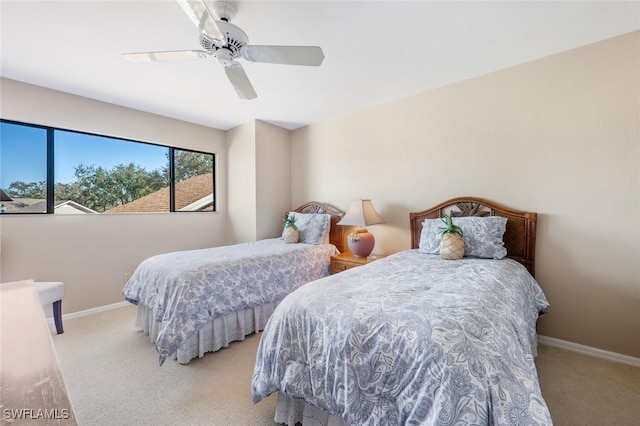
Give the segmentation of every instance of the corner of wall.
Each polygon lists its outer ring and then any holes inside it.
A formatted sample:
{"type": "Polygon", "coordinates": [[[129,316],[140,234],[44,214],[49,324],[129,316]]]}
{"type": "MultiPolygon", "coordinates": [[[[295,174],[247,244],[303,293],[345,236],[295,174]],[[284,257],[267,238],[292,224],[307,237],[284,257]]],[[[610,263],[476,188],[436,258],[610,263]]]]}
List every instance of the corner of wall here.
{"type": "Polygon", "coordinates": [[[226,240],[231,243],[254,241],[256,237],[256,153],[255,144],[256,124],[255,120],[231,129],[227,131],[225,138],[227,146],[227,218],[228,222],[226,240]]]}

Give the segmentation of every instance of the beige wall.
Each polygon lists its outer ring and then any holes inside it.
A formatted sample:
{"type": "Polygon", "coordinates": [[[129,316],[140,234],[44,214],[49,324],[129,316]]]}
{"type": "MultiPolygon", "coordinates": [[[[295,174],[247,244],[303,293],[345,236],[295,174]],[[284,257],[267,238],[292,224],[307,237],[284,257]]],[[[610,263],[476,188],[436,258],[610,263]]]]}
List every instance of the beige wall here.
{"type": "MultiPolygon", "coordinates": [[[[131,273],[140,261],[152,255],[170,251],[205,247],[225,244],[226,211],[214,213],[196,213],[95,216],[91,215],[4,215],[0,217],[0,278],[2,282],[31,278],[42,281],[63,281],[65,285],[64,312],[68,313],[120,302],[125,275],[131,273]]],[[[225,132],[100,102],[6,79],[0,79],[0,98],[1,118],[51,126],[199,150],[216,153],[217,185],[217,200],[220,205],[226,205],[226,151],[225,132]]]]}
{"type": "Polygon", "coordinates": [[[228,150],[228,206],[229,218],[228,239],[235,242],[254,241],[258,239],[270,238],[279,236],[282,230],[282,220],[284,213],[291,208],[290,134],[288,130],[260,121],[254,121],[232,129],[227,132],[228,150]]]}
{"type": "Polygon", "coordinates": [[[227,160],[228,166],[228,204],[227,209],[229,216],[229,225],[227,231],[228,240],[239,242],[255,241],[256,237],[256,159],[255,132],[255,122],[251,122],[231,129],[227,133],[228,156],[227,160]]]}
{"type": "Polygon", "coordinates": [[[256,150],[258,161],[256,167],[256,177],[258,213],[256,218],[257,226],[256,239],[279,237],[282,232],[282,221],[284,213],[291,209],[291,156],[290,131],[268,123],[256,121],[256,150]]]}
{"type": "Polygon", "coordinates": [[[345,210],[352,199],[370,197],[386,224],[369,227],[377,238],[374,252],[389,253],[409,248],[408,212],[420,210],[450,198],[465,195],[484,197],[512,208],[539,212],[536,276],[551,303],[551,314],[539,320],[539,331],[543,335],[640,358],[640,31],[407,98],[292,132],[292,204],[314,199],[330,202],[345,210]]]}

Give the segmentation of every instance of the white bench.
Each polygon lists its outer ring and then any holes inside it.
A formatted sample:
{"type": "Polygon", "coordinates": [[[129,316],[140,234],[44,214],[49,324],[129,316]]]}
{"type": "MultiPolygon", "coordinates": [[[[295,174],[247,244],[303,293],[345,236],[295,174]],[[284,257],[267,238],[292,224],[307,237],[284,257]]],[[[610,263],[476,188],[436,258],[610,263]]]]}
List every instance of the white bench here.
{"type": "Polygon", "coordinates": [[[64,291],[64,282],[34,282],[43,308],[53,304],[53,316],[57,334],[63,334],[62,315],[62,309],[61,304],[64,291]]]}

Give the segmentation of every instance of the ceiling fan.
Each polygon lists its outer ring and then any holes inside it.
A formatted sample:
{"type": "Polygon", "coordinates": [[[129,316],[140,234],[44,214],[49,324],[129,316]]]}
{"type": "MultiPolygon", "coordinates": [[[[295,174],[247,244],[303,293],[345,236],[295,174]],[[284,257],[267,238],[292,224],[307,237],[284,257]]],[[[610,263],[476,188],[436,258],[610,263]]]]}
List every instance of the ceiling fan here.
{"type": "Polygon", "coordinates": [[[203,0],[176,0],[187,15],[200,30],[200,43],[204,50],[188,50],[130,53],[125,53],[120,56],[129,61],[139,62],[167,61],[189,59],[201,59],[214,56],[223,67],[228,78],[238,95],[242,99],[255,99],[257,95],[246,73],[240,63],[235,60],[241,58],[251,62],[294,65],[319,66],[323,62],[324,56],[322,49],[317,46],[293,46],[249,45],[246,33],[238,27],[228,22],[235,16],[236,8],[229,2],[219,1],[214,4],[215,16],[211,13],[203,0]]]}

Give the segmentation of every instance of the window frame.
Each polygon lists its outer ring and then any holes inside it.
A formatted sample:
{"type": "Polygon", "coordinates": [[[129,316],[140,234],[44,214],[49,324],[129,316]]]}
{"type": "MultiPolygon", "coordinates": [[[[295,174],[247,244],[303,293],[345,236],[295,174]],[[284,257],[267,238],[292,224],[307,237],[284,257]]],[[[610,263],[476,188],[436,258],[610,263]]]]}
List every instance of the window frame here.
{"type": "MultiPolygon", "coordinates": [[[[111,139],[123,142],[135,143],[155,146],[168,149],[169,185],[169,211],[157,212],[144,212],[118,213],[119,214],[155,214],[178,213],[214,213],[218,211],[216,188],[217,177],[216,170],[216,154],[211,152],[207,152],[194,149],[177,147],[150,142],[135,140],[121,137],[117,137],[95,133],[29,123],[0,118],[0,123],[4,123],[41,129],[46,130],[46,169],[46,211],[36,212],[31,211],[6,213],[1,216],[26,215],[32,215],[55,214],[55,131],[71,132],[84,135],[111,139]],[[176,150],[208,155],[212,155],[212,187],[213,209],[196,211],[180,210],[175,210],[175,152],[176,150]]],[[[98,214],[103,216],[103,212],[98,214]]]]}

